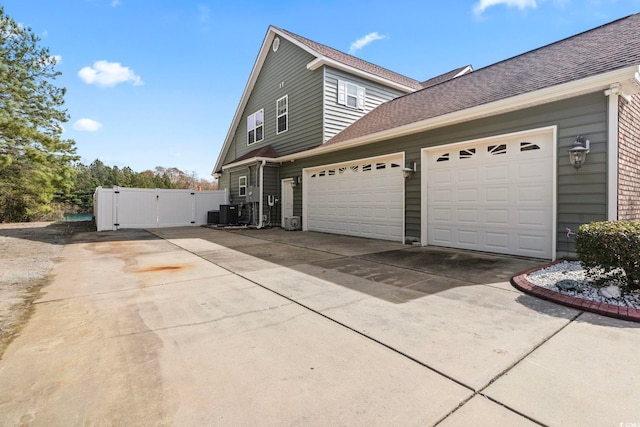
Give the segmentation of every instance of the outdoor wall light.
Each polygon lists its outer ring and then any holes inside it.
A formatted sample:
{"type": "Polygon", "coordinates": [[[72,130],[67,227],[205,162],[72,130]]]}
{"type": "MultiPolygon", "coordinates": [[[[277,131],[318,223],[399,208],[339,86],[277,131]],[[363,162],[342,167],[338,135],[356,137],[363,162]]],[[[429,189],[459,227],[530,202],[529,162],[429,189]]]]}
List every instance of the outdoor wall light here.
{"type": "Polygon", "coordinates": [[[577,170],[585,163],[587,155],[589,152],[590,141],[582,136],[578,136],[574,142],[569,152],[570,161],[574,168],[577,170]]]}
{"type": "Polygon", "coordinates": [[[406,162],[405,167],[402,169],[403,173],[405,179],[409,177],[414,173],[416,172],[416,162],[414,161],[410,161],[406,162]]]}

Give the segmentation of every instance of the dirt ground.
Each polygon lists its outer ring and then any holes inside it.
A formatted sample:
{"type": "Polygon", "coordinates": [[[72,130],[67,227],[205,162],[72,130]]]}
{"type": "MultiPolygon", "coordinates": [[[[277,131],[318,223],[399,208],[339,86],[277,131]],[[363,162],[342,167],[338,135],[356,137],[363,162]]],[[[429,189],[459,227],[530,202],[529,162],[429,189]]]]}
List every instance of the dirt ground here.
{"type": "Polygon", "coordinates": [[[33,309],[33,302],[37,297],[41,289],[47,282],[47,277],[61,253],[64,246],[76,232],[95,230],[95,226],[90,222],[58,222],[54,223],[40,222],[33,223],[0,223],[0,358],[11,341],[20,331],[22,327],[28,320],[33,309]]]}

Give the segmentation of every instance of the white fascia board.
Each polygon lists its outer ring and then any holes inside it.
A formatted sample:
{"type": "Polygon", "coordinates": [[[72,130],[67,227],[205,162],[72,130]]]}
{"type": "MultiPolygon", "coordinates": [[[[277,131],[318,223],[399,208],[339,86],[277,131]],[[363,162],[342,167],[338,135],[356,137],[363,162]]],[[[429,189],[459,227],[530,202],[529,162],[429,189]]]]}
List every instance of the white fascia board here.
{"type": "Polygon", "coordinates": [[[470,65],[468,65],[462,70],[454,76],[454,78],[458,77],[473,71],[473,67],[470,65]]]}
{"type": "Polygon", "coordinates": [[[619,82],[622,86],[636,85],[635,75],[639,68],[638,65],[617,70],[524,94],[454,112],[365,136],[334,144],[325,145],[306,151],[278,158],[277,161],[284,162],[331,152],[408,135],[433,129],[530,107],[607,89],[613,83],[619,82]]]}
{"type": "Polygon", "coordinates": [[[350,74],[358,76],[404,92],[407,93],[411,93],[417,91],[418,89],[397,83],[352,67],[346,65],[342,63],[323,56],[315,59],[307,64],[307,69],[314,71],[322,66],[330,66],[339,70],[344,71],[350,74]]]}
{"type": "Polygon", "coordinates": [[[279,159],[260,157],[252,157],[254,158],[249,158],[241,161],[232,163],[222,166],[222,170],[235,169],[247,165],[251,165],[257,163],[265,162],[270,163],[280,163],[279,159]]]}

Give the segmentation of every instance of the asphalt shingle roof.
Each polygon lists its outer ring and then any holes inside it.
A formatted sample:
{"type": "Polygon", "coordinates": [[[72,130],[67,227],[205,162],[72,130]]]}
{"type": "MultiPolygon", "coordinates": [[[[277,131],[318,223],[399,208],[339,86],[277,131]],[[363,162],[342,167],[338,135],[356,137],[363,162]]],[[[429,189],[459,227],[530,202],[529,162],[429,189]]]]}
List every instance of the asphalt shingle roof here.
{"type": "Polygon", "coordinates": [[[379,106],[332,138],[325,145],[339,143],[462,110],[604,73],[626,67],[640,65],[640,14],[635,14],[557,42],[486,67],[430,87],[395,99],[379,106]]]}
{"type": "Polygon", "coordinates": [[[427,80],[421,83],[422,87],[427,88],[439,84],[443,82],[451,79],[455,77],[464,70],[471,67],[470,65],[461,67],[440,75],[427,80]]]}
{"type": "Polygon", "coordinates": [[[327,46],[313,41],[278,27],[273,27],[293,38],[321,55],[351,67],[388,80],[411,88],[415,90],[422,89],[424,86],[418,81],[363,60],[354,56],[350,55],[327,46]]]}

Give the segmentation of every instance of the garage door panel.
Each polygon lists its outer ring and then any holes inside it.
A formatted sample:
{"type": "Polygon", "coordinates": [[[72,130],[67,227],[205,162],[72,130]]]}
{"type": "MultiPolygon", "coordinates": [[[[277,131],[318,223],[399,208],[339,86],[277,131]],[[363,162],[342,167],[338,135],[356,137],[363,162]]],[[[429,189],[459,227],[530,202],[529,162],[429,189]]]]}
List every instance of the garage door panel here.
{"type": "Polygon", "coordinates": [[[461,203],[467,203],[474,202],[474,203],[478,201],[479,197],[478,198],[479,189],[475,188],[471,188],[463,189],[465,188],[458,190],[455,194],[457,195],[456,200],[461,203]]]}
{"type": "Polygon", "coordinates": [[[479,240],[479,232],[476,230],[459,230],[457,233],[457,242],[461,245],[471,245],[474,247],[478,246],[479,240]]]}
{"type": "Polygon", "coordinates": [[[530,256],[538,257],[542,257],[547,251],[546,247],[549,241],[547,240],[551,238],[550,232],[548,236],[534,235],[518,235],[518,248],[520,252],[526,253],[530,256]]]}
{"type": "Polygon", "coordinates": [[[451,200],[452,192],[449,190],[434,190],[433,193],[433,200],[436,202],[450,202],[451,200]]]}
{"type": "Polygon", "coordinates": [[[508,226],[509,222],[509,209],[506,208],[502,209],[485,209],[485,223],[492,226],[508,226]]]}
{"type": "Polygon", "coordinates": [[[494,167],[486,169],[485,175],[486,177],[486,182],[489,184],[508,182],[509,176],[510,176],[509,171],[509,165],[495,165],[494,167]]]}
{"type": "Polygon", "coordinates": [[[433,182],[434,184],[439,185],[444,185],[451,184],[452,182],[452,172],[450,171],[436,171],[430,178],[433,182]]]}
{"type": "Polygon", "coordinates": [[[427,151],[425,181],[427,195],[426,206],[427,242],[429,244],[545,258],[551,258],[551,244],[553,188],[553,136],[551,132],[538,134],[478,142],[427,151]]]}
{"type": "Polygon", "coordinates": [[[486,232],[486,243],[487,247],[492,249],[493,251],[497,251],[504,252],[508,251],[509,245],[509,234],[504,232],[486,232]]]}
{"type": "Polygon", "coordinates": [[[451,210],[450,208],[437,208],[433,210],[433,218],[434,222],[439,221],[449,221],[452,219],[451,210]]]}
{"type": "Polygon", "coordinates": [[[307,229],[317,231],[383,239],[401,241],[403,236],[404,212],[404,180],[401,167],[392,167],[392,164],[399,165],[403,162],[402,155],[373,161],[356,161],[335,166],[315,168],[310,170],[305,170],[305,184],[307,188],[305,204],[307,229]],[[322,175],[323,170],[328,172],[322,175]]]}
{"type": "Polygon", "coordinates": [[[429,233],[432,238],[432,244],[446,246],[451,246],[453,242],[451,236],[453,231],[449,228],[445,228],[429,227],[429,233]]]}
{"type": "Polygon", "coordinates": [[[478,210],[476,209],[458,209],[457,213],[458,221],[459,222],[464,223],[468,223],[477,224],[478,220],[478,210]]]}
{"type": "Polygon", "coordinates": [[[477,168],[474,168],[470,169],[464,169],[458,170],[457,178],[457,182],[461,184],[469,183],[473,183],[477,181],[478,179],[478,172],[477,168]]]}
{"type": "Polygon", "coordinates": [[[551,190],[550,185],[536,185],[534,186],[524,186],[517,189],[517,202],[532,202],[541,203],[545,202],[551,190]]]}
{"type": "Polygon", "coordinates": [[[544,217],[546,213],[544,209],[520,209],[518,212],[518,226],[526,226],[530,227],[534,226],[543,227],[547,225],[544,217]]]}
{"type": "Polygon", "coordinates": [[[485,202],[494,202],[509,203],[509,188],[499,187],[497,188],[485,188],[485,202]]]}
{"type": "Polygon", "coordinates": [[[547,159],[541,159],[534,161],[530,161],[524,164],[520,164],[518,168],[518,179],[522,181],[533,180],[538,180],[540,176],[550,172],[550,168],[545,161],[547,159]]]}

